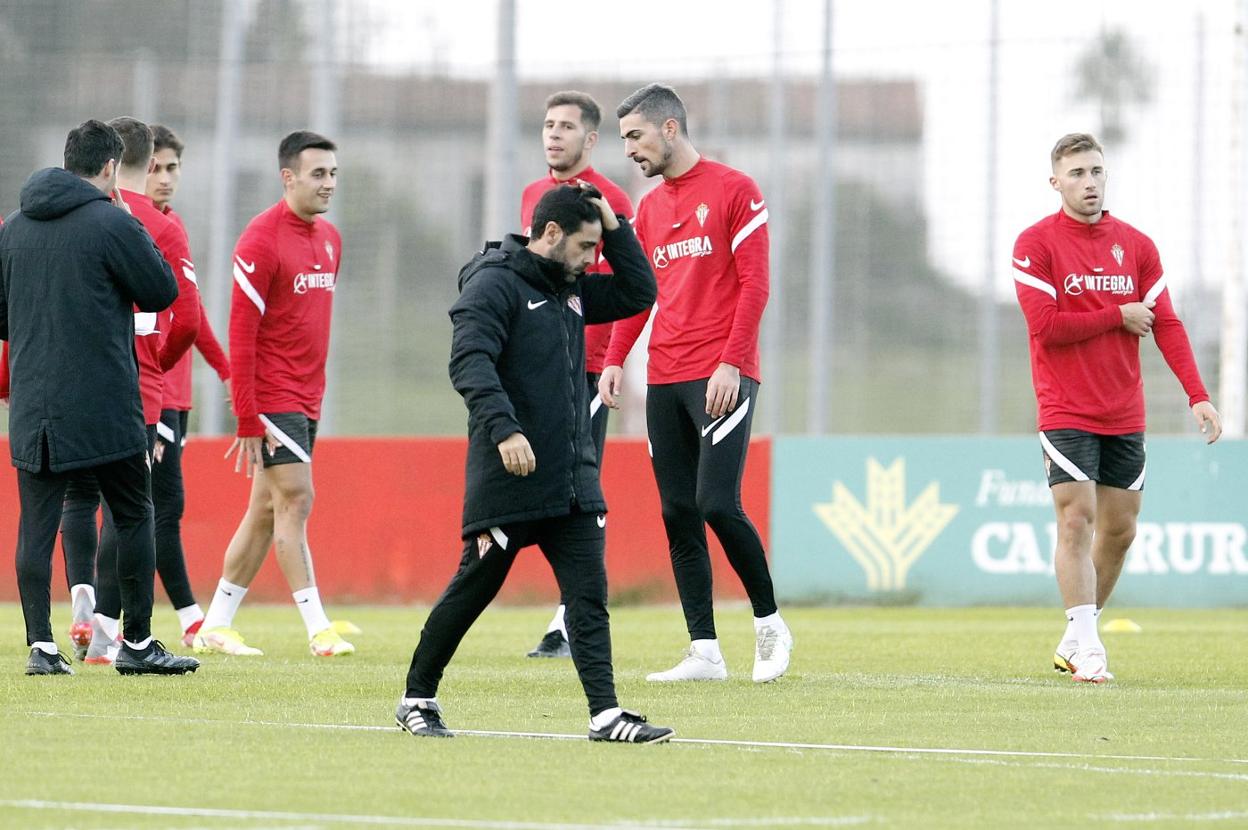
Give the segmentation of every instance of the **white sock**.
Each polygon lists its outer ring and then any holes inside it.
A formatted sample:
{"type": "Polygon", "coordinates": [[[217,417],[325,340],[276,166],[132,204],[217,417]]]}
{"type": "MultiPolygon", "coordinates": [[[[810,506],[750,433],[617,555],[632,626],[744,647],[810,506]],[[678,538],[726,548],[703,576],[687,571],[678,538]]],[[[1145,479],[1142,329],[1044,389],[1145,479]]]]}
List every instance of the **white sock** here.
{"type": "Polygon", "coordinates": [[[313,586],[293,592],[292,596],[302,616],[309,638],[330,627],[331,624],[323,608],[317,586],[313,586]]]}
{"type": "Polygon", "coordinates": [[[1094,604],[1086,604],[1069,608],[1066,612],[1068,620],[1074,629],[1074,634],[1080,649],[1085,650],[1091,648],[1103,648],[1099,638],[1094,604]]]}
{"type": "Polygon", "coordinates": [[[565,640],[568,639],[565,618],[566,605],[560,604],[557,608],[555,613],[547,629],[547,633],[554,631],[560,631],[563,635],[565,640]]]}
{"type": "Polygon", "coordinates": [[[198,604],[194,604],[181,608],[175,609],[182,631],[185,632],[193,623],[204,618],[204,613],[198,604]]]}
{"type": "Polygon", "coordinates": [[[50,656],[54,656],[58,654],[58,650],[54,642],[45,642],[44,641],[32,643],[32,649],[38,649],[46,654],[50,656]]]}
{"type": "Polygon", "coordinates": [[[1077,645],[1077,639],[1074,620],[1070,616],[1068,611],[1067,614],[1067,625],[1062,638],[1062,644],[1066,644],[1073,643],[1077,645]]]}
{"type": "Polygon", "coordinates": [[[96,599],[94,586],[87,583],[80,583],[71,587],[71,601],[75,621],[88,620],[93,612],[96,599]]]}
{"type": "Polygon", "coordinates": [[[603,729],[609,725],[622,714],[622,708],[617,706],[605,710],[591,717],[590,722],[590,728],[594,730],[599,730],[603,729]]]}
{"type": "Polygon", "coordinates": [[[106,638],[109,643],[116,641],[120,633],[120,620],[96,613],[95,620],[100,630],[106,638]]]}
{"type": "Polygon", "coordinates": [[[722,656],[717,639],[703,639],[699,640],[694,640],[690,643],[694,653],[713,662],[722,662],[722,656]]]}
{"type": "Polygon", "coordinates": [[[221,577],[201,629],[206,630],[217,628],[231,628],[233,619],[248,589],[243,586],[236,585],[221,577]]]}
{"type": "Polygon", "coordinates": [[[150,635],[149,637],[137,643],[133,643],[127,640],[125,641],[125,645],[134,651],[144,651],[152,641],[152,637],[150,635]]]}
{"type": "Polygon", "coordinates": [[[753,617],[756,632],[765,627],[772,627],[783,630],[786,626],[781,617],[778,611],[772,614],[764,617],[753,617]]]}

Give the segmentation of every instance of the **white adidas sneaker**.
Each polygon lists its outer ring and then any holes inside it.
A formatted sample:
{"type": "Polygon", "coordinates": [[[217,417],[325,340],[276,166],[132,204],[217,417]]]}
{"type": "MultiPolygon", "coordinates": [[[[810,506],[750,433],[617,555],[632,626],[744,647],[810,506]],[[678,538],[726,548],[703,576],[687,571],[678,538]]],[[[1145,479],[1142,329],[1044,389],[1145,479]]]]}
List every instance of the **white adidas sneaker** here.
{"type": "Polygon", "coordinates": [[[652,682],[672,682],[718,680],[725,680],[728,675],[726,667],[721,655],[717,660],[702,655],[691,645],[680,662],[670,670],[648,674],[646,680],[652,682]]]}
{"type": "Polygon", "coordinates": [[[777,679],[787,671],[794,642],[793,636],[787,627],[782,623],[778,625],[766,625],[756,629],[756,652],[753,670],[753,681],[757,683],[769,682],[777,679]]]}

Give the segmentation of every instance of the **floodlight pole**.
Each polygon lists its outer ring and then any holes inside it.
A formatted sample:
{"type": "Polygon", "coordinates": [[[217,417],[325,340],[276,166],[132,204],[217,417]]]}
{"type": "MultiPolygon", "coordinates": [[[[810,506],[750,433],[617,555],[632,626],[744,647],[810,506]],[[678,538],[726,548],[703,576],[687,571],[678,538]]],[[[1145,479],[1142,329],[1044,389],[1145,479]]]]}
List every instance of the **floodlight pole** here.
{"type": "Polygon", "coordinates": [[[995,286],[998,270],[996,243],[997,207],[998,117],[999,43],[999,0],[991,0],[989,15],[989,51],[985,169],[986,181],[984,232],[985,236],[985,261],[979,300],[979,433],[984,434],[996,433],[998,425],[999,322],[995,286]]]}
{"type": "MultiPolygon", "coordinates": [[[[221,37],[217,78],[216,127],[212,152],[214,185],[210,190],[208,256],[204,273],[210,275],[207,285],[208,301],[204,304],[211,323],[216,332],[228,333],[228,314],[233,281],[231,254],[239,131],[239,82],[244,41],[247,29],[246,0],[225,0],[222,8],[221,37]]],[[[199,372],[200,432],[207,434],[222,434],[224,427],[224,403],[219,381],[214,372],[199,372]]]]}
{"type": "Polygon", "coordinates": [[[829,388],[832,384],[833,362],[829,347],[835,340],[833,334],[834,314],[831,306],[834,300],[835,265],[836,191],[835,158],[837,134],[837,93],[833,69],[833,0],[825,0],[822,67],[816,109],[817,168],[812,219],[812,245],[808,329],[809,358],[807,400],[807,433],[815,435],[823,434],[827,427],[829,388]]]}
{"type": "Polygon", "coordinates": [[[773,60],[770,86],[768,135],[769,153],[768,185],[765,195],[769,213],[768,228],[770,240],[770,293],[762,330],[763,390],[770,390],[762,396],[766,405],[762,410],[765,432],[776,434],[784,430],[785,417],[784,370],[786,355],[784,333],[786,329],[784,301],[785,263],[784,181],[786,168],[785,82],[783,63],[783,25],[785,0],[773,0],[773,60]]]}

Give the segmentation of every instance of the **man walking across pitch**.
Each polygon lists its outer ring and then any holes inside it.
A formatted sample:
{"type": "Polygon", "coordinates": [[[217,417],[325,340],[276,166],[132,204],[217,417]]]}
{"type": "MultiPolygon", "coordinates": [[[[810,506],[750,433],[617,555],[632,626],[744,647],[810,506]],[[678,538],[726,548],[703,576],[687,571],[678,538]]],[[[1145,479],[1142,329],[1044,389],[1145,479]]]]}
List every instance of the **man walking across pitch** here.
{"type": "MultiPolygon", "coordinates": [[[[651,258],[658,283],[658,302],[649,343],[647,427],[674,575],[691,641],[685,656],[674,668],[649,674],[649,681],[723,680],[728,676],[714,624],[711,569],[705,527],[709,523],[746,590],[754,613],[755,657],[752,675],[755,682],[773,681],[787,671],[794,638],[778,612],[762,539],[741,506],[741,484],[759,378],[758,329],[769,291],[767,209],[755,182],[740,171],[700,156],[689,139],[684,104],[672,88],[655,83],[635,91],[616,109],[626,153],[647,177],[662,176],[664,182],[640,200],[635,224],[640,242],[651,258]]],[[[606,405],[617,408],[625,359],[646,323],[646,314],[615,325],[599,388],[606,405]]]]}
{"type": "Polygon", "coordinates": [[[1051,185],[1061,196],[1061,209],[1022,232],[1013,249],[1015,289],[1027,323],[1033,381],[1038,404],[1039,437],[1057,516],[1056,576],[1066,610],[1067,628],[1055,652],[1054,665],[1080,682],[1103,683],[1113,679],[1097,628],[1099,614],[1114,589],[1135,533],[1145,477],[1145,408],[1139,358],[1140,339],[1151,335],[1188,396],[1189,406],[1209,444],[1221,435],[1221,421],[1202,383],[1183,324],[1175,313],[1158,252],[1151,239],[1103,209],[1107,177],[1102,148],[1091,134],[1067,134],[1051,151],[1051,185]]]}
{"type": "Polygon", "coordinates": [[[177,298],[177,283],[148,235],[136,220],[108,202],[116,191],[117,162],[122,158],[123,142],[111,126],[91,119],[69,133],[65,148],[65,167],[37,171],[22,189],[21,206],[0,231],[0,336],[9,341],[11,381],[10,444],[21,499],[17,572],[30,652],[26,674],[73,674],[54,644],[50,619],[51,561],[66,485],[72,476],[91,472],[112,511],[119,539],[117,562],[125,640],[114,664],[121,674],[180,674],[197,669],[198,660],[171,655],[150,633],[154,570],[152,508],[149,492],[149,461],[134,353],[134,305],[149,314],[165,309],[177,298]]]}
{"type": "Polygon", "coordinates": [[[643,716],[619,708],[614,687],[604,557],[606,515],[590,431],[587,387],[584,382],[584,326],[634,315],[655,301],[654,279],[628,225],[621,222],[595,188],[584,184],[548,190],[534,209],[532,238],[510,236],[482,252],[460,271],[460,296],[450,311],[453,328],[450,374],[469,411],[469,442],[462,533],[464,545],[459,569],[427,618],[407,676],[406,692],[395,711],[398,725],[415,736],[451,736],[435,696],[444,670],[468,629],[500,589],[520,549],[537,544],[551,565],[567,603],[566,614],[572,657],[590,706],[590,740],[641,743],[666,742],[675,731],[650,725],[643,716]],[[615,276],[586,273],[601,237],[615,276]]]}
{"type": "MultiPolygon", "coordinates": [[[[613,211],[631,221],[634,208],[625,192],[591,166],[591,156],[599,138],[598,129],[601,122],[601,108],[589,94],[576,91],[561,91],[548,96],[542,131],[543,147],[549,170],[547,175],[529,184],[522,193],[521,224],[525,237],[531,234],[533,212],[539,199],[549,190],[562,184],[582,181],[593,185],[604,197],[613,211]]],[[[597,388],[612,327],[610,323],[585,326],[586,378],[589,389],[591,427],[598,466],[601,470],[607,430],[609,408],[604,406],[597,388]]],[[[527,656],[532,657],[570,657],[565,618],[566,604],[563,597],[541,641],[527,656]]],[[[602,258],[600,244],[595,261],[585,273],[612,273],[609,264],[602,258]]]]}
{"type": "Polygon", "coordinates": [[[328,211],[338,172],[335,143],[313,132],[297,131],[283,138],[278,153],[284,197],[250,222],[237,243],[233,261],[234,285],[230,324],[231,391],[238,424],[237,436],[226,457],[237,452],[235,467],[253,478],[248,508],[226,551],[223,574],[194,645],[196,651],[255,656],[263,652],[247,644],[231,624],[239,606],[272,545],[308,632],[310,652],[317,656],[347,655],[355,651],[326,616],[315,580],[306,529],[313,502],[311,461],[324,390],[332,304],[343,247],[337,228],[319,216],[328,211]]]}

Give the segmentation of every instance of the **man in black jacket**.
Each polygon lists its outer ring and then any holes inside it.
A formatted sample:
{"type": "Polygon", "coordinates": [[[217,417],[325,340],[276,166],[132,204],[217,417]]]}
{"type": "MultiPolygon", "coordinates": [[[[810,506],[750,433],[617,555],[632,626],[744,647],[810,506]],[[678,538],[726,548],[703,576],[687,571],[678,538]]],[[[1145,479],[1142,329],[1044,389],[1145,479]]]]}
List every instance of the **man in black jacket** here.
{"type": "Polygon", "coordinates": [[[465,633],[499,590],[519,550],[537,544],[552,566],[564,598],[572,657],[590,705],[590,740],[652,743],[670,740],[675,730],[648,724],[643,716],[619,708],[614,689],[604,559],[606,512],[591,431],[584,363],[584,326],[630,317],[653,304],[657,287],[648,263],[628,225],[620,222],[596,188],[559,186],[546,193],[534,209],[531,239],[510,235],[499,245],[490,245],[460,271],[460,297],[449,312],[454,326],[449,375],[469,410],[469,439],[462,535],[465,542],[460,567],[426,621],[407,676],[407,690],[395,713],[398,724],[413,735],[449,737],[435,694],[443,672],[465,633]],[[586,273],[600,240],[614,276],[586,273]]]}
{"type": "Polygon", "coordinates": [[[64,167],[36,171],[21,190],[21,208],[0,228],[0,338],[10,342],[11,406],[9,425],[12,462],[16,468],[21,508],[16,566],[30,653],[26,674],[73,674],[54,644],[50,616],[51,561],[66,485],[72,475],[93,472],[114,515],[119,539],[118,569],[124,618],[124,643],[114,665],[121,674],[180,674],[198,667],[196,659],[171,656],[150,634],[154,571],[153,511],[149,491],[150,462],[134,352],[134,308],[153,313],[168,307],[178,295],[173,274],[140,223],[110,201],[123,144],[115,129],[91,119],[68,133],[64,167]]]}

